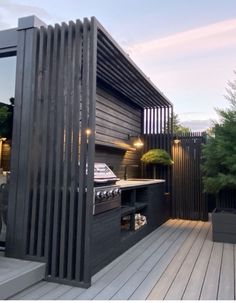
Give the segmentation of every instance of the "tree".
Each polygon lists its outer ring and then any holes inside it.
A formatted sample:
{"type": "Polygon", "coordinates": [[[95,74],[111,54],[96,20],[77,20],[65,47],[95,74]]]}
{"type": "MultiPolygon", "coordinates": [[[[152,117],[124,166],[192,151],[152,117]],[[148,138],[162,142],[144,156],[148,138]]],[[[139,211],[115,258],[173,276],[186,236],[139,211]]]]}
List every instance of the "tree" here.
{"type": "Polygon", "coordinates": [[[5,106],[1,107],[0,108],[0,123],[3,124],[6,120],[8,117],[9,111],[8,113],[8,108],[5,106]]]}
{"type": "Polygon", "coordinates": [[[203,178],[204,190],[205,192],[214,193],[219,193],[222,189],[229,188],[236,188],[236,80],[232,82],[228,82],[228,86],[226,90],[227,93],[225,97],[229,102],[231,106],[227,109],[216,109],[220,119],[220,123],[215,123],[212,130],[212,134],[208,135],[208,142],[203,148],[203,163],[202,168],[204,176],[203,178]]]}
{"type": "Polygon", "coordinates": [[[7,106],[2,103],[0,105],[0,137],[5,137],[10,138],[12,133],[13,115],[13,107],[11,106],[7,106]]]}
{"type": "Polygon", "coordinates": [[[178,115],[174,113],[173,116],[173,133],[178,135],[179,134],[187,133],[191,132],[191,129],[187,127],[182,126],[179,120],[178,115]]]}

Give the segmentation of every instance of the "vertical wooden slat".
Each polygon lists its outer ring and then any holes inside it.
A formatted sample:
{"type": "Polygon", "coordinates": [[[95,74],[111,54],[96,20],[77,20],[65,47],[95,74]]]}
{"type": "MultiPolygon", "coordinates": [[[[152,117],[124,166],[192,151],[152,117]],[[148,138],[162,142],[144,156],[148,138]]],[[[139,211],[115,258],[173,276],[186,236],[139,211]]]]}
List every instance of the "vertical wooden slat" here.
{"type": "MultiPolygon", "coordinates": [[[[40,192],[39,209],[38,230],[37,239],[38,237],[37,246],[37,256],[39,257],[44,256],[44,242],[45,222],[46,204],[45,206],[46,198],[46,193],[47,171],[46,173],[48,163],[47,162],[48,149],[47,148],[48,140],[47,142],[48,124],[48,116],[49,108],[48,106],[49,100],[50,78],[51,56],[51,32],[49,29],[47,32],[47,38],[45,50],[47,52],[42,54],[45,57],[44,62],[43,77],[44,75],[44,98],[41,100],[42,104],[42,114],[40,132],[40,140],[42,145],[41,152],[41,176],[39,188],[40,192]]],[[[46,34],[46,29],[42,28],[43,33],[44,31],[44,37],[46,34]]],[[[46,39],[46,37],[43,38],[46,39]]]]}
{"type": "MultiPolygon", "coordinates": [[[[24,77],[24,81],[22,89],[22,99],[23,97],[21,124],[21,133],[20,138],[21,142],[19,148],[19,161],[20,165],[18,168],[21,173],[20,179],[19,177],[18,182],[17,201],[25,201],[26,186],[25,188],[27,177],[27,170],[25,169],[22,171],[23,168],[27,167],[29,152],[29,141],[27,140],[27,136],[29,140],[30,127],[29,123],[30,111],[32,107],[31,101],[32,103],[31,70],[32,66],[30,66],[33,55],[33,48],[35,29],[31,31],[26,32],[25,42],[27,46],[25,52],[25,56],[24,67],[23,71],[24,77]]],[[[15,221],[16,227],[15,231],[16,235],[21,229],[21,226],[28,214],[26,214],[24,208],[25,204],[18,203],[16,207],[16,213],[22,212],[24,215],[24,217],[20,216],[16,216],[15,221]]]]}
{"type": "Polygon", "coordinates": [[[82,91],[81,114],[81,140],[80,145],[79,184],[79,189],[78,212],[77,228],[76,247],[76,266],[75,277],[76,281],[81,281],[83,274],[82,259],[82,253],[84,250],[84,231],[83,227],[84,225],[83,221],[85,217],[85,208],[84,201],[86,201],[86,187],[87,177],[85,173],[86,171],[86,162],[87,144],[86,129],[88,126],[88,104],[89,72],[89,55],[88,51],[89,47],[89,35],[88,30],[89,24],[88,19],[84,19],[83,26],[83,59],[82,82],[82,91]]]}
{"type": "Polygon", "coordinates": [[[68,213],[68,198],[69,194],[70,170],[70,161],[71,139],[71,111],[70,113],[71,105],[71,100],[70,96],[71,92],[71,88],[72,58],[72,26],[70,22],[69,28],[65,24],[65,32],[64,36],[65,38],[64,45],[65,43],[64,56],[64,73],[65,77],[64,82],[64,122],[63,124],[64,128],[63,159],[63,165],[62,188],[62,197],[61,214],[60,235],[60,245],[59,268],[59,278],[61,279],[65,278],[66,274],[67,248],[68,240],[67,242],[68,232],[68,219],[67,221],[68,213]]]}
{"type": "Polygon", "coordinates": [[[91,131],[91,134],[88,139],[88,167],[87,186],[86,205],[85,228],[85,232],[84,236],[85,238],[84,253],[83,268],[84,275],[83,280],[87,285],[91,284],[91,256],[90,252],[92,215],[93,199],[94,175],[94,169],[95,147],[95,128],[96,106],[96,81],[97,59],[97,26],[96,19],[92,17],[90,25],[90,43],[89,47],[90,49],[89,56],[90,54],[89,61],[89,115],[88,126],[91,131]]]}
{"type": "MultiPolygon", "coordinates": [[[[36,107],[35,105],[35,101],[37,94],[37,84],[35,80],[35,76],[37,73],[38,63],[37,59],[39,50],[38,48],[39,40],[39,33],[38,29],[35,29],[33,46],[32,53],[33,54],[31,67],[32,67],[31,75],[32,83],[31,89],[32,89],[31,93],[32,99],[31,97],[29,124],[30,125],[29,130],[29,150],[32,151],[33,149],[34,128],[35,112],[36,107]]],[[[24,240],[25,254],[29,254],[30,235],[31,227],[31,222],[32,200],[32,183],[34,175],[32,164],[34,155],[29,152],[27,173],[26,186],[25,212],[24,229],[25,238],[24,240]]]]}
{"type": "Polygon", "coordinates": [[[81,92],[81,72],[82,50],[82,23],[78,20],[75,26],[74,55],[74,59],[73,63],[74,65],[74,77],[73,81],[74,85],[73,106],[72,121],[73,125],[72,136],[73,147],[72,145],[71,168],[71,184],[70,201],[69,224],[69,231],[68,248],[67,273],[68,279],[74,279],[75,275],[75,252],[76,242],[75,244],[76,236],[76,215],[78,214],[77,207],[77,197],[78,175],[78,162],[79,144],[80,122],[80,104],[81,100],[80,96],[81,92]]]}
{"type": "Polygon", "coordinates": [[[59,269],[59,257],[60,253],[59,249],[60,245],[60,230],[58,227],[61,220],[61,210],[62,188],[62,173],[64,164],[63,159],[64,137],[64,83],[65,47],[65,41],[66,29],[67,25],[63,22],[60,33],[61,34],[60,45],[60,56],[58,76],[58,90],[57,100],[58,100],[56,120],[57,129],[56,138],[56,147],[57,151],[56,156],[55,179],[55,189],[54,212],[53,232],[52,253],[52,266],[51,270],[52,276],[57,276],[59,269]]]}
{"type": "MultiPolygon", "coordinates": [[[[51,255],[52,251],[53,229],[53,217],[54,205],[55,183],[55,168],[56,146],[56,125],[55,125],[57,109],[57,93],[58,85],[57,80],[59,56],[59,36],[60,28],[58,24],[56,24],[53,35],[52,58],[52,65],[51,82],[50,80],[51,85],[50,90],[51,88],[50,102],[48,120],[49,118],[48,125],[49,125],[48,132],[48,172],[47,195],[47,201],[46,222],[45,231],[46,229],[45,244],[45,255],[48,261],[47,272],[51,276],[51,255]]],[[[53,30],[50,26],[48,31],[53,31],[53,30]]]]}
{"type": "Polygon", "coordinates": [[[162,146],[163,142],[162,140],[163,128],[163,114],[162,107],[160,107],[160,144],[159,142],[160,146],[161,149],[163,145],[162,146]]]}
{"type": "Polygon", "coordinates": [[[37,237],[39,222],[39,187],[41,180],[41,168],[40,166],[42,157],[41,154],[42,149],[41,134],[42,107],[43,99],[44,85],[43,81],[44,73],[44,61],[46,36],[45,29],[41,28],[39,35],[39,41],[38,70],[36,79],[37,83],[37,94],[35,110],[35,122],[33,132],[34,132],[33,141],[32,155],[31,162],[32,160],[33,178],[33,186],[32,190],[33,192],[32,201],[32,205],[30,237],[29,254],[34,255],[37,249],[37,237]]]}

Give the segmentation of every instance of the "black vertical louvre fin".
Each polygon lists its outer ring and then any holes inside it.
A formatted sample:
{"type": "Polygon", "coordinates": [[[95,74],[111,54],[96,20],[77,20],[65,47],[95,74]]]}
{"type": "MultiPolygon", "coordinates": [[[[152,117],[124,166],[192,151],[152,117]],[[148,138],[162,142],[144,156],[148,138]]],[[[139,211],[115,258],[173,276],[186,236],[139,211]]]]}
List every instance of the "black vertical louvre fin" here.
{"type": "Polygon", "coordinates": [[[69,217],[68,242],[67,271],[67,279],[75,279],[75,268],[76,246],[76,219],[81,220],[80,213],[78,210],[78,194],[77,187],[79,183],[78,180],[79,145],[80,127],[80,110],[81,94],[81,90],[82,50],[82,23],[78,20],[75,25],[72,26],[72,30],[74,38],[73,55],[73,66],[74,66],[72,83],[73,81],[72,108],[73,108],[72,115],[72,138],[71,171],[71,180],[70,203],[69,217]]]}
{"type": "Polygon", "coordinates": [[[86,18],[83,23],[79,21],[46,27],[25,29],[18,33],[19,45],[17,64],[16,103],[17,112],[14,119],[14,142],[12,152],[12,164],[13,172],[11,180],[10,211],[9,239],[7,250],[7,255],[46,262],[47,266],[47,280],[54,281],[80,286],[89,286],[91,282],[90,255],[90,227],[92,214],[95,137],[96,82],[97,54],[97,28],[96,21],[93,17],[91,22],[86,18]],[[91,131],[91,135],[87,136],[86,131],[88,127],[91,131]]]}
{"type": "Polygon", "coordinates": [[[58,107],[57,101],[58,77],[56,76],[58,73],[58,67],[57,63],[59,60],[59,54],[60,32],[60,26],[56,23],[55,28],[49,27],[48,31],[53,33],[51,51],[51,57],[52,63],[50,77],[50,91],[49,102],[48,125],[48,154],[47,156],[48,160],[47,175],[48,173],[47,184],[47,202],[46,215],[45,238],[45,257],[48,262],[47,271],[48,274],[51,274],[52,258],[53,227],[54,210],[55,194],[55,173],[56,161],[55,156],[57,151],[56,146],[56,121],[57,105],[58,107]]]}

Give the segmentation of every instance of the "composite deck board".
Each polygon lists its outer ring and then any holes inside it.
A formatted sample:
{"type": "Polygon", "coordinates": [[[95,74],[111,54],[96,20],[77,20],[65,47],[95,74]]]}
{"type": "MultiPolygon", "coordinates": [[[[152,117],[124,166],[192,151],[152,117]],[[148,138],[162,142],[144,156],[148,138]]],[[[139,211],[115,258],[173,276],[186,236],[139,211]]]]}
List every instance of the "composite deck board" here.
{"type": "MultiPolygon", "coordinates": [[[[110,299],[126,284],[132,284],[132,288],[134,283],[132,278],[135,273],[140,269],[147,260],[154,259],[151,257],[155,256],[155,262],[161,258],[165,253],[169,247],[172,242],[169,238],[175,238],[179,235],[178,230],[179,225],[175,225],[172,229],[169,230],[147,248],[142,254],[126,267],[126,269],[114,280],[95,297],[96,300],[103,300],[110,299]]],[[[143,280],[148,273],[147,270],[145,276],[142,272],[143,280]]],[[[141,281],[137,284],[138,286],[141,281]]],[[[131,291],[130,295],[133,293],[131,291]]],[[[153,263],[151,267],[153,267],[153,263]]]]}
{"type": "Polygon", "coordinates": [[[234,249],[233,245],[225,243],[223,247],[223,251],[221,268],[219,286],[217,299],[220,300],[234,300],[234,249]]]}
{"type": "Polygon", "coordinates": [[[192,246],[186,256],[168,292],[165,297],[165,299],[170,300],[181,300],[182,297],[187,284],[193,270],[198,257],[200,253],[202,247],[207,235],[208,229],[203,227],[205,227],[208,225],[209,228],[209,223],[205,223],[197,238],[195,240],[192,246]]]}
{"type": "Polygon", "coordinates": [[[132,250],[132,253],[127,255],[122,258],[120,262],[109,271],[95,283],[85,292],[80,295],[77,299],[81,299],[86,300],[95,298],[100,292],[114,280],[127,268],[127,266],[137,259],[137,257],[143,254],[151,244],[157,240],[164,233],[171,228],[172,224],[172,222],[165,224],[164,228],[159,229],[156,233],[152,233],[152,237],[149,238],[147,242],[140,246],[137,244],[135,250],[132,250]]]}
{"type": "Polygon", "coordinates": [[[212,238],[211,227],[208,232],[208,235],[204,243],[193,271],[186,287],[184,294],[182,298],[184,300],[196,300],[200,298],[200,296],[207,269],[210,257],[212,251],[213,243],[211,239],[212,238]]]}
{"type": "Polygon", "coordinates": [[[31,292],[35,291],[44,285],[48,284],[49,283],[45,281],[41,281],[30,287],[29,287],[26,289],[15,295],[10,298],[12,300],[20,300],[25,296],[31,292]]]}
{"type": "Polygon", "coordinates": [[[127,300],[147,276],[147,272],[140,271],[136,271],[131,278],[132,279],[129,279],[127,283],[124,284],[122,288],[113,295],[110,299],[115,300],[127,300]]]}
{"type": "Polygon", "coordinates": [[[143,271],[150,272],[154,266],[159,261],[162,256],[179,237],[189,224],[188,222],[184,222],[184,224],[182,220],[182,224],[177,227],[176,229],[166,240],[158,251],[157,250],[148,258],[145,261],[139,268],[140,271],[143,271]]]}
{"type": "Polygon", "coordinates": [[[72,287],[67,285],[60,285],[60,284],[55,288],[54,288],[50,291],[42,296],[39,297],[39,300],[54,300],[56,299],[65,293],[72,289],[72,287]]]}
{"type": "Polygon", "coordinates": [[[65,292],[59,296],[54,298],[55,301],[55,299],[60,300],[72,300],[79,296],[82,292],[86,291],[86,289],[79,288],[75,287],[72,287],[71,289],[65,292]]]}
{"type": "Polygon", "coordinates": [[[189,226],[187,226],[183,232],[170,247],[169,249],[163,257],[156,264],[152,269],[146,278],[139,286],[136,290],[136,291],[128,298],[133,300],[146,299],[157,282],[159,280],[163,273],[177,253],[187,238],[187,241],[195,231],[196,222],[190,222],[189,226]]]}
{"type": "Polygon", "coordinates": [[[191,300],[208,299],[234,299],[235,295],[235,265],[236,256],[235,245],[231,244],[213,243],[211,237],[211,224],[197,221],[170,220],[143,239],[120,256],[99,272],[92,277],[92,287],[85,289],[63,285],[55,283],[41,282],[23,291],[10,299],[55,300],[92,299],[109,299],[114,300],[139,299],[187,299],[191,300]]]}
{"type": "Polygon", "coordinates": [[[148,299],[163,300],[165,297],[175,278],[179,270],[179,269],[192,246],[195,242],[203,226],[203,222],[199,222],[194,229],[193,229],[188,238],[181,247],[177,254],[174,257],[171,261],[158,282],[152,290],[149,296],[148,295],[148,299]]]}
{"type": "Polygon", "coordinates": [[[219,281],[221,264],[222,259],[223,245],[222,243],[214,243],[208,266],[207,272],[205,278],[200,298],[202,300],[216,300],[217,298],[219,281]]]}
{"type": "Polygon", "coordinates": [[[54,289],[55,291],[59,286],[60,288],[61,284],[55,283],[47,283],[43,285],[41,284],[38,288],[27,293],[25,296],[21,297],[21,300],[35,300],[39,299],[43,296],[47,294],[52,290],[54,289]]]}
{"type": "Polygon", "coordinates": [[[150,258],[146,259],[144,263],[139,267],[137,271],[134,272],[132,276],[123,286],[123,287],[118,290],[112,298],[112,299],[121,300],[127,300],[137,289],[141,284],[147,277],[151,271],[153,267],[157,264],[166,253],[175,240],[177,240],[180,236],[183,231],[184,230],[180,230],[185,227],[184,224],[179,227],[177,231],[170,236],[161,247],[152,254],[150,258]]]}
{"type": "MultiPolygon", "coordinates": [[[[93,276],[92,279],[92,283],[96,282],[98,280],[108,272],[119,263],[123,260],[130,256],[132,256],[136,251],[140,251],[147,248],[153,242],[160,237],[160,235],[168,230],[175,224],[178,222],[178,220],[174,219],[170,220],[158,228],[159,233],[157,233],[157,230],[155,230],[143,239],[137,244],[132,247],[104,268],[93,276]]],[[[179,220],[180,221],[179,224],[183,221],[179,220]]]]}
{"type": "MultiPolygon", "coordinates": [[[[155,236],[155,235],[157,231],[155,230],[150,234],[140,241],[140,242],[129,249],[120,256],[97,273],[92,277],[92,284],[99,280],[104,276],[111,270],[119,263],[130,256],[132,256],[132,254],[138,250],[140,250],[147,247],[152,240],[153,242],[153,237],[157,238],[155,236]]],[[[161,233],[167,231],[176,221],[177,220],[172,220],[167,223],[169,224],[165,224],[160,227],[159,230],[161,233]]],[[[158,236],[160,235],[159,233],[158,236]]]]}

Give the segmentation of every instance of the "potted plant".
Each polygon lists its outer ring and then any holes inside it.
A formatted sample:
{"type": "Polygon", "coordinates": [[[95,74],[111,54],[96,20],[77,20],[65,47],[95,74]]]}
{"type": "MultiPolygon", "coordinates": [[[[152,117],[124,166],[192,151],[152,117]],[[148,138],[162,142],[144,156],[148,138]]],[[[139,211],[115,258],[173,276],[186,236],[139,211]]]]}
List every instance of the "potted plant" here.
{"type": "Polygon", "coordinates": [[[151,164],[153,167],[153,178],[156,179],[156,165],[172,165],[173,163],[173,162],[168,152],[162,149],[150,149],[149,151],[142,155],[144,156],[141,157],[141,161],[146,164],[151,164]]]}
{"type": "Polygon", "coordinates": [[[215,195],[216,199],[216,208],[212,214],[212,219],[213,241],[236,243],[236,81],[232,83],[229,83],[229,87],[227,90],[227,98],[230,102],[230,108],[223,110],[217,110],[220,118],[220,122],[215,124],[208,138],[207,143],[203,148],[203,163],[202,167],[203,173],[203,177],[204,191],[215,195]]]}

